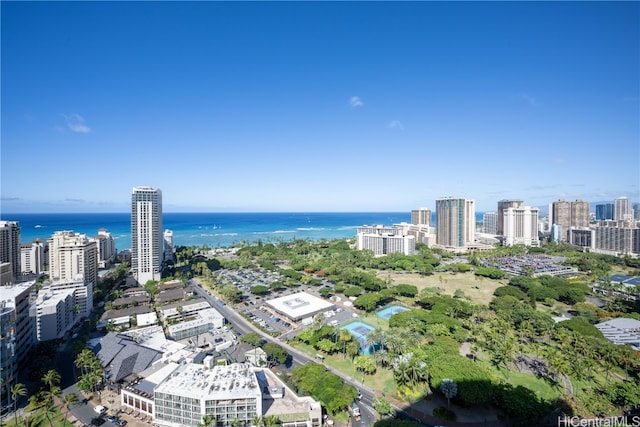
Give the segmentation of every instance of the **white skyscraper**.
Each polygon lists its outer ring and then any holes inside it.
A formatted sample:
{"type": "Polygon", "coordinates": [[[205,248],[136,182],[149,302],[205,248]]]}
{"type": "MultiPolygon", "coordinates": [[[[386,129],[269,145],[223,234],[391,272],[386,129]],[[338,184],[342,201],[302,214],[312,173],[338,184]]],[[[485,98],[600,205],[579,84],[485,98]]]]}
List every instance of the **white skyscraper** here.
{"type": "Polygon", "coordinates": [[[538,208],[534,208],[526,206],[521,206],[517,207],[510,207],[503,210],[503,234],[505,239],[504,244],[508,246],[516,245],[535,246],[539,246],[538,231],[538,208]]]}
{"type": "Polygon", "coordinates": [[[97,282],[98,272],[98,249],[96,241],[88,238],[85,234],[79,234],[72,231],[57,231],[48,239],[49,255],[49,275],[51,280],[69,280],[74,279],[79,275],[83,275],[85,283],[90,283],[95,286],[97,282]]]}
{"type": "Polygon", "coordinates": [[[614,216],[614,220],[618,221],[623,220],[628,220],[633,219],[633,213],[630,200],[626,197],[621,197],[614,200],[614,208],[613,212],[614,216]]]}
{"type": "Polygon", "coordinates": [[[160,279],[163,256],[163,251],[162,200],[162,190],[146,186],[133,187],[131,209],[131,234],[132,268],[134,276],[140,284],[144,285],[147,281],[160,279]]]}

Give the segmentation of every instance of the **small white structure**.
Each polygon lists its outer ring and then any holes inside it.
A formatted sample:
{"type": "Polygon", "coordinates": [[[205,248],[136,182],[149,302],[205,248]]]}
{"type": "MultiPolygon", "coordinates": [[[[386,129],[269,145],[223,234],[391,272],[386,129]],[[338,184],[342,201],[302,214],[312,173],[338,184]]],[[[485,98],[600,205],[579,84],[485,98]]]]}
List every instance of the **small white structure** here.
{"type": "Polygon", "coordinates": [[[334,308],[334,304],[312,295],[305,292],[300,292],[273,299],[265,302],[265,304],[281,315],[293,322],[297,322],[306,318],[311,318],[317,314],[334,308]]]}

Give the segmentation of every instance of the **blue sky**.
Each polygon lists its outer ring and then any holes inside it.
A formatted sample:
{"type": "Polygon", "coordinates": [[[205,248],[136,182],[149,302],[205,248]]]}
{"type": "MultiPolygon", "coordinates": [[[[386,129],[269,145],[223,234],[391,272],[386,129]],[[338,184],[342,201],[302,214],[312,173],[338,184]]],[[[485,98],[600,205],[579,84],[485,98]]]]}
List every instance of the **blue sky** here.
{"type": "Polygon", "coordinates": [[[495,210],[498,199],[520,198],[528,205],[543,206],[560,198],[599,201],[625,196],[639,202],[640,171],[640,2],[12,2],[2,1],[1,6],[1,212],[128,212],[132,186],[148,185],[163,189],[164,211],[406,211],[423,206],[434,208],[437,197],[460,196],[476,200],[477,211],[495,210]]]}

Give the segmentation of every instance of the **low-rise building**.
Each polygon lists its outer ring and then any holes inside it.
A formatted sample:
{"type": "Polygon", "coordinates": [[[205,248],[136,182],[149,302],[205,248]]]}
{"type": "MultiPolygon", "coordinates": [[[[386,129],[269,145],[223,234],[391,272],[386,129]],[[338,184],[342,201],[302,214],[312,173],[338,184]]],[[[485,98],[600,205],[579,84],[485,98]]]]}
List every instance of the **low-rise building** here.
{"type": "Polygon", "coordinates": [[[215,425],[228,426],[237,419],[244,424],[251,424],[255,417],[262,415],[262,394],[255,374],[249,364],[233,364],[225,366],[215,366],[211,369],[206,369],[203,365],[185,364],[176,369],[169,377],[154,389],[154,410],[153,421],[155,425],[170,427],[197,426],[206,414],[215,420],[215,425]]]}
{"type": "Polygon", "coordinates": [[[173,324],[167,326],[168,337],[175,340],[180,340],[201,334],[213,329],[221,328],[225,322],[225,318],[216,310],[212,308],[209,308],[199,311],[188,320],[173,324]]]}
{"type": "Polygon", "coordinates": [[[596,324],[595,327],[601,331],[605,338],[606,338],[614,344],[627,345],[631,346],[635,351],[640,351],[640,320],[619,317],[602,323],[596,324]]]}

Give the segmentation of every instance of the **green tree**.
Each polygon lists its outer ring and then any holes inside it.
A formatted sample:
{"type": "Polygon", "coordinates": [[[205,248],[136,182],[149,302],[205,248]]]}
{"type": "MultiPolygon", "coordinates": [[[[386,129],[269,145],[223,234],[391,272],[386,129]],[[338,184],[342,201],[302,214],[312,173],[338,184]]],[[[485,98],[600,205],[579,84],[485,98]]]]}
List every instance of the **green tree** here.
{"type": "Polygon", "coordinates": [[[349,330],[347,329],[339,329],[338,333],[338,337],[339,341],[343,343],[343,354],[345,359],[347,354],[346,348],[347,350],[347,344],[351,341],[353,340],[353,336],[349,330]]]}
{"type": "Polygon", "coordinates": [[[279,365],[285,363],[289,355],[287,351],[281,346],[275,343],[269,343],[264,344],[263,349],[265,352],[270,365],[271,367],[276,361],[279,365]]]}
{"type": "Polygon", "coordinates": [[[22,383],[17,383],[11,386],[10,390],[13,406],[14,418],[16,427],[17,427],[17,401],[20,396],[26,396],[27,392],[26,386],[22,383]]]}
{"type": "Polygon", "coordinates": [[[365,355],[359,355],[354,358],[354,365],[358,371],[363,372],[362,381],[364,384],[365,375],[373,375],[376,370],[376,365],[372,357],[365,355]]]}
{"type": "Polygon", "coordinates": [[[447,406],[450,407],[450,399],[457,395],[457,385],[452,379],[446,378],[441,381],[440,385],[440,389],[443,394],[447,399],[447,406]]]}
{"type": "Polygon", "coordinates": [[[382,397],[376,397],[373,401],[372,405],[375,410],[382,415],[391,415],[395,412],[393,407],[390,402],[386,399],[382,397]]]}
{"type": "Polygon", "coordinates": [[[244,342],[254,347],[260,347],[264,344],[264,340],[258,333],[254,332],[250,332],[240,337],[240,341],[244,342]]]}
{"type": "Polygon", "coordinates": [[[42,378],[42,382],[46,384],[48,387],[50,392],[56,387],[59,385],[61,378],[60,374],[54,369],[50,369],[50,370],[46,372],[42,378]]]}
{"type": "Polygon", "coordinates": [[[70,407],[78,403],[79,400],[77,395],[74,393],[69,393],[64,396],[63,400],[64,406],[66,410],[65,416],[65,425],[68,418],[69,410],[70,412],[70,407]]]}

